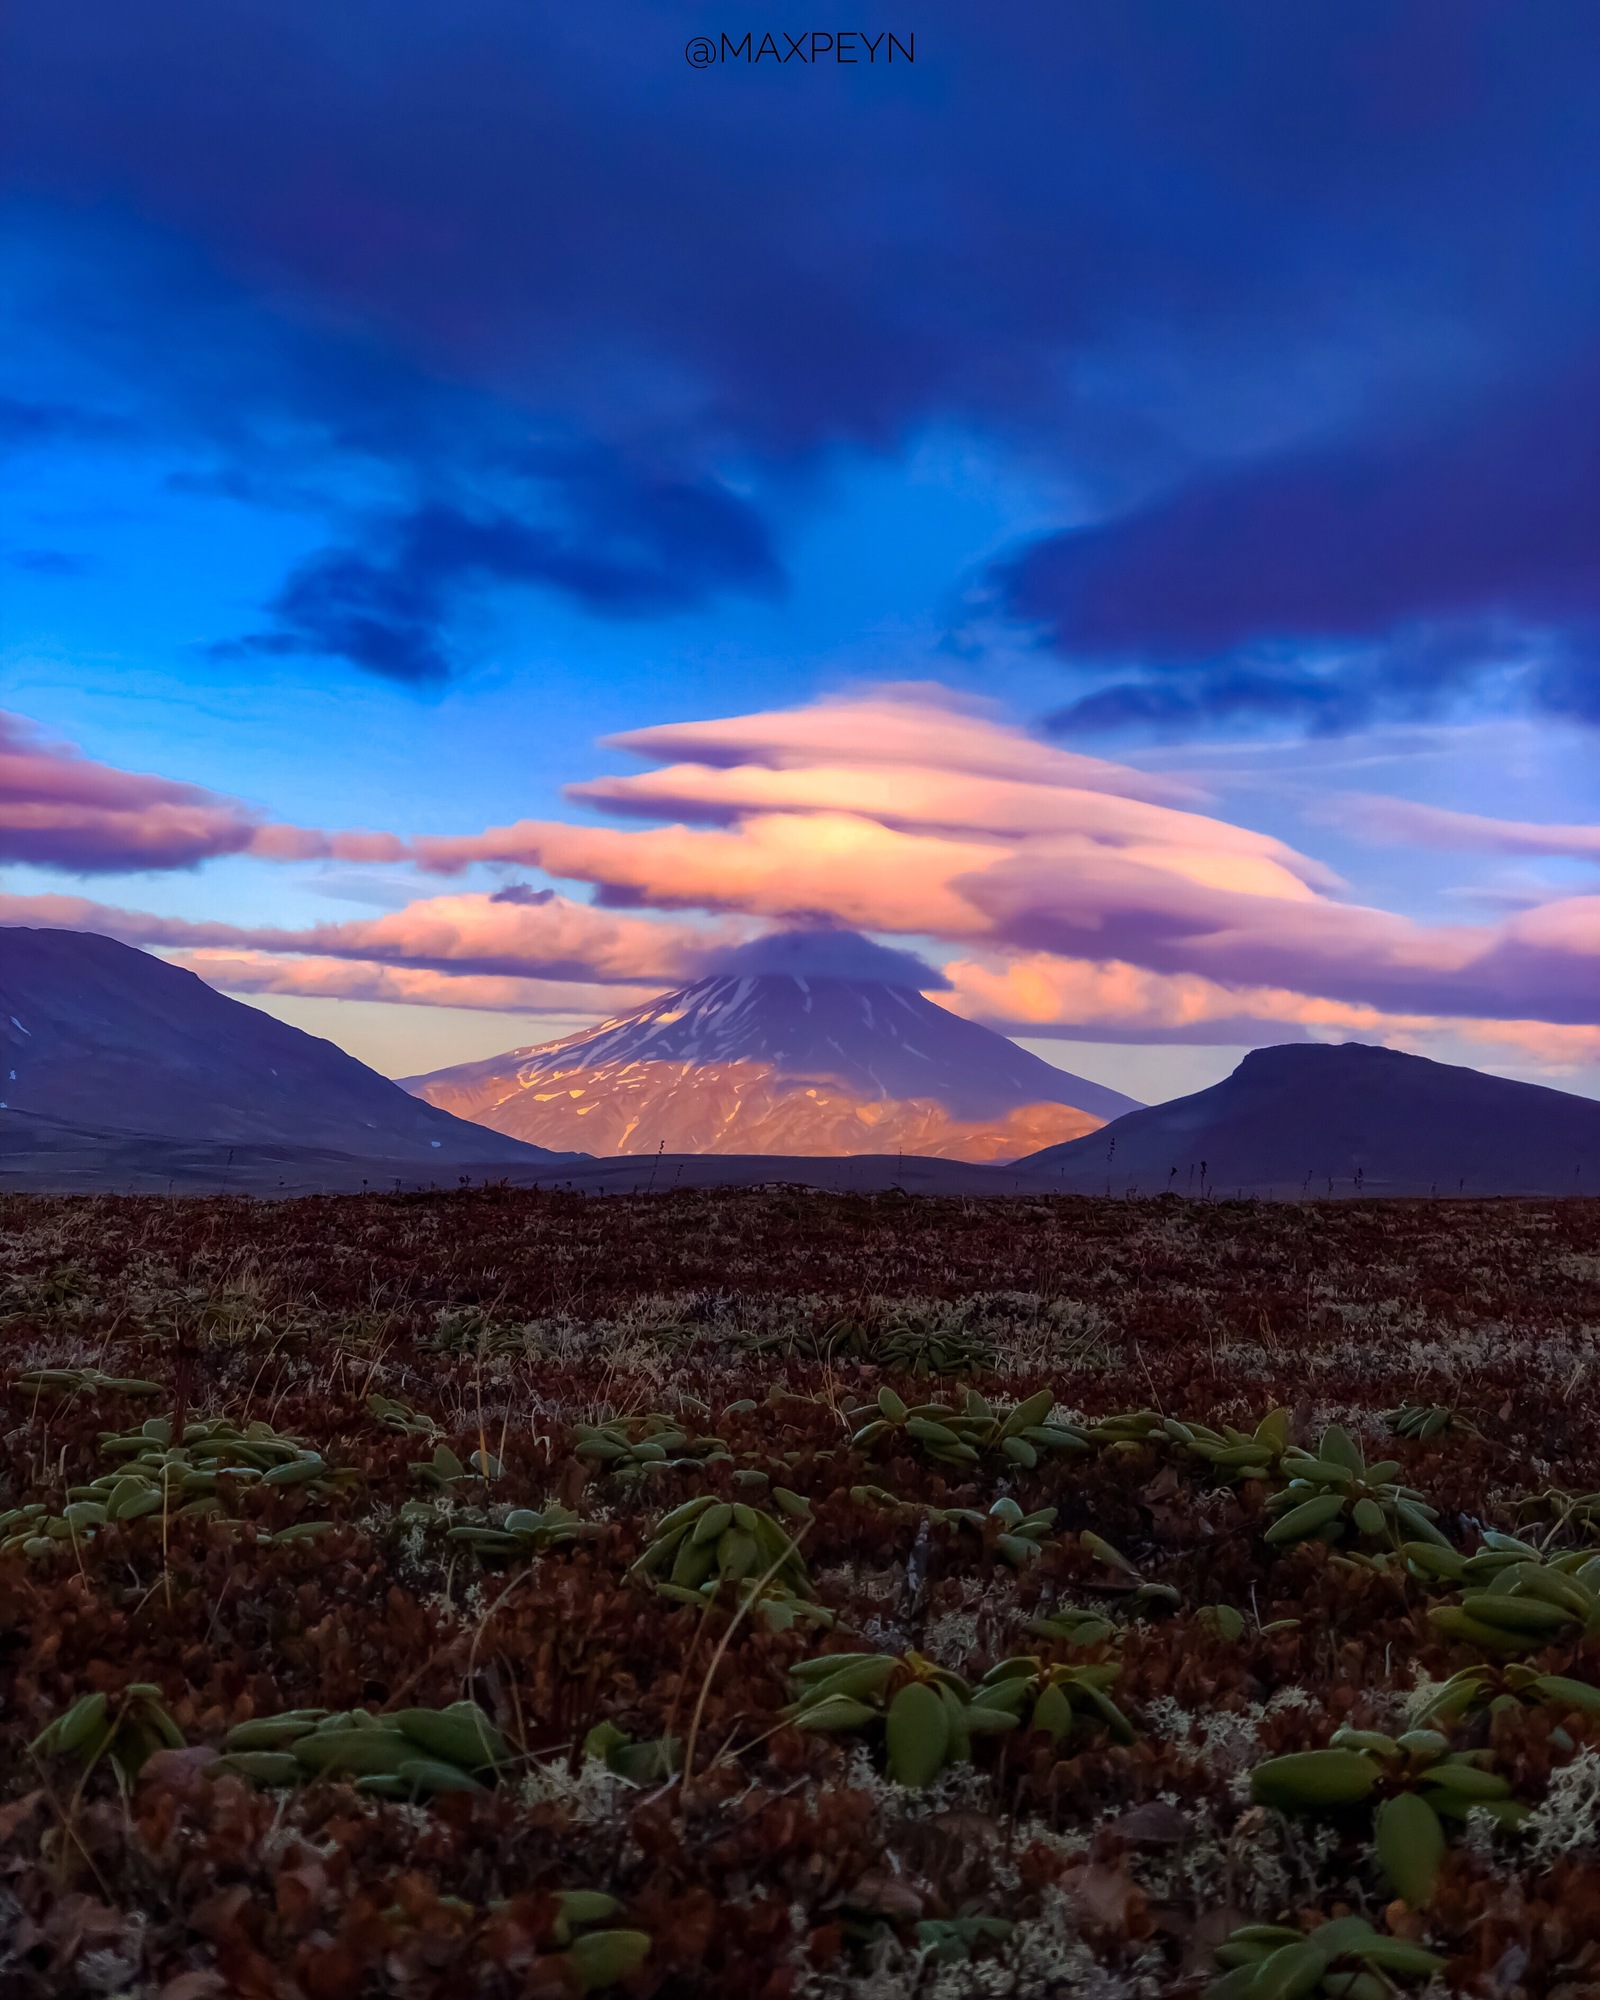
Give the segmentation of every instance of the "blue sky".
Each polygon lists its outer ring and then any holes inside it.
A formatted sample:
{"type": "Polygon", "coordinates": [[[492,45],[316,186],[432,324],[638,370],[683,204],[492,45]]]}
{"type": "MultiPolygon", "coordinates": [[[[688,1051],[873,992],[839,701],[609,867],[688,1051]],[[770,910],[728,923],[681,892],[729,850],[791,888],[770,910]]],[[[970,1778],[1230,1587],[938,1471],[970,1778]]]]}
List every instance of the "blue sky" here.
{"type": "MultiPolygon", "coordinates": [[[[1475,926],[1467,957],[1522,968],[1490,989],[1461,972],[1402,1006],[1388,972],[1352,986],[1300,965],[1274,975],[1300,998],[1276,1014],[1258,995],[1245,1041],[1343,1030],[1300,1000],[1377,1008],[1370,1035],[1600,1092],[1600,1013],[1573,1000],[1600,955],[1594,841],[1525,830],[1596,827],[1600,601],[1599,20],[1584,6],[924,5],[910,62],[687,65],[685,39],[739,24],[699,4],[391,6],[89,1],[71,12],[24,6],[8,27],[0,431],[0,706],[100,765],[201,787],[272,824],[450,837],[524,821],[601,825],[609,816],[562,788],[638,762],[596,741],[614,732],[790,711],[906,681],[943,688],[1042,744],[1189,781],[1199,812],[1316,858],[1339,878],[1316,893],[1438,933],[1475,926]],[[1373,815],[1365,796],[1471,818],[1373,815]]],[[[267,860],[236,845],[178,866],[58,866],[31,836],[4,851],[12,922],[42,895],[185,920],[283,932],[503,885],[512,863],[480,859],[446,883],[408,863],[267,860]]],[[[279,939],[264,1001],[398,1070],[485,1051],[595,1011],[604,979],[491,993],[332,998],[279,939]]],[[[1107,1006],[1008,1015],[989,1015],[1065,1063],[1152,1097],[1229,1067],[1239,1040],[1203,1041],[1170,992],[1115,1026],[1107,1006]]],[[[1069,922],[918,931],[930,955],[971,954],[991,981],[1032,951],[1105,966],[1069,922]]],[[[1116,964],[1243,987],[1247,967],[1131,941],[1116,964]]],[[[523,867],[581,903],[606,882],[523,867]]],[[[771,895],[699,906],[775,921],[771,895]]],[[[687,907],[659,881],[642,915],[687,907]]]]}

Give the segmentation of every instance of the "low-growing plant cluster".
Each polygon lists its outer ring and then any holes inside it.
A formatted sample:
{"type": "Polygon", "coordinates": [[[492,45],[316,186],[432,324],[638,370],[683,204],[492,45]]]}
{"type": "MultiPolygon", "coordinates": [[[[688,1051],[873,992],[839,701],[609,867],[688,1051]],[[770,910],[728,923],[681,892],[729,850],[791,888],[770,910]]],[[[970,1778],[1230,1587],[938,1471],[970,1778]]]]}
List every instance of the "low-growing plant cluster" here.
{"type": "Polygon", "coordinates": [[[494,1191],[288,1203],[4,1200],[0,1237],[0,1992],[146,2000],[617,1995],[805,2000],[1060,1996],[1484,1995],[1484,2000],[1573,2000],[1600,1987],[1600,1442],[1591,1419],[1600,1336],[1600,1206],[938,1202],[766,1192],[593,1200],[494,1191]]]}

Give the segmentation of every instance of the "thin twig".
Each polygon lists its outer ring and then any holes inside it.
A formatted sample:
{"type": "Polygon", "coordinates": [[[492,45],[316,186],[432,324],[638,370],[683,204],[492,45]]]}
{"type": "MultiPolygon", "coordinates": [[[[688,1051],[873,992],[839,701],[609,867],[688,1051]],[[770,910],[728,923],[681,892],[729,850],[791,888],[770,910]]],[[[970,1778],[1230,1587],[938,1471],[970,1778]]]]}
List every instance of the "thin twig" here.
{"type": "Polygon", "coordinates": [[[50,1785],[37,1754],[30,1751],[39,1773],[41,1789],[60,1822],[64,1832],[78,1848],[100,1887],[103,1899],[107,1905],[115,1905],[112,1893],[89,1850],[50,1785]]]}
{"type": "Polygon", "coordinates": [[[692,1777],[693,1760],[701,1719],[715,1673],[736,1629],[757,1599],[761,1591],[796,1550],[814,1522],[808,1520],[774,1560],[747,1595],[730,1620],[714,1652],[703,1681],[686,1742],[680,1798],[686,1801],[692,1777]]]}

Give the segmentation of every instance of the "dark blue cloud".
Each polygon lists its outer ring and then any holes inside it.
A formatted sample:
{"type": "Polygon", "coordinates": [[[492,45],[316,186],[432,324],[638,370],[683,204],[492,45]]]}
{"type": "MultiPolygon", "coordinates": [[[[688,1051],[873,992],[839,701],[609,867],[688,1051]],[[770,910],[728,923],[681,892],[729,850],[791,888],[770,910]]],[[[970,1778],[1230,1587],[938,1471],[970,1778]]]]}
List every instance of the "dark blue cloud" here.
{"type": "Polygon", "coordinates": [[[511,883],[493,893],[488,900],[495,903],[534,907],[545,905],[554,899],[555,893],[551,888],[535,889],[528,883],[511,883]]]}
{"type": "Polygon", "coordinates": [[[4,558],[11,566],[33,575],[58,578],[79,578],[91,572],[93,565],[83,557],[59,550],[31,548],[8,551],[4,558]]]}
{"type": "Polygon", "coordinates": [[[926,991],[948,990],[950,982],[946,975],[910,951],[884,946],[857,933],[833,928],[811,928],[774,933],[708,954],[703,972],[748,977],[771,975],[881,983],[926,991]]]}
{"type": "Polygon", "coordinates": [[[103,441],[122,435],[124,427],[102,412],[78,404],[30,397],[0,395],[0,454],[8,455],[66,444],[103,441]]]}
{"type": "Polygon", "coordinates": [[[263,644],[329,651],[406,680],[449,670],[455,618],[492,585],[534,582],[603,615],[640,617],[774,582],[777,524],[804,474],[840,444],[890,451],[927,426],[974,428],[1042,464],[1115,524],[1024,553],[996,579],[1000,610],[1028,620],[1073,661],[1151,658],[1165,668],[1083,715],[1265,708],[1337,724],[1342,696],[1272,647],[1336,639],[1397,659],[1474,652],[1429,635],[1499,618],[1568,634],[1530,693],[1581,710],[1587,593],[1554,478],[1530,480],[1545,437],[1565,464],[1575,356],[1600,335],[1592,208],[1600,177],[1600,15],[1587,0],[1367,0],[1312,8],[1262,0],[1014,0],[998,13],[958,0],[921,0],[915,66],[688,70],[683,40],[715,23],[695,0],[559,11],[530,0],[470,0],[442,15],[371,0],[215,7],[211,0],[82,0],[70,9],[23,9],[12,27],[5,170],[37,226],[67,239],[91,217],[131,248],[92,260],[94,283],[47,296],[51,332],[120,370],[173,432],[205,437],[237,491],[324,493],[331,519],[349,519],[349,462],[394,494],[388,531],[344,534],[285,587],[263,644]],[[525,438],[560,436],[580,459],[657,467],[654,484],[587,511],[581,494],[527,516],[511,494],[525,438]],[[1499,512],[1450,485],[1513,473],[1499,512]],[[1527,387],[1567,372],[1569,386],[1540,419],[1527,387]],[[1546,551],[1514,512],[1524,500],[1556,538],[1546,551]],[[1500,442],[1460,414],[1507,411],[1500,442]]]}
{"type": "Polygon", "coordinates": [[[271,627],[224,650],[332,656],[396,681],[418,684],[444,679],[454,665],[448,636],[453,612],[464,593],[488,584],[551,587],[604,616],[641,617],[693,608],[724,588],[771,592],[783,581],[762,523],[747,504],[715,483],[629,477],[616,468],[589,461],[561,467],[557,496],[566,517],[554,527],[532,525],[505,513],[471,513],[443,503],[429,504],[375,530],[368,545],[324,550],[294,572],[273,606],[271,627]]]}
{"type": "Polygon", "coordinates": [[[1439,697],[1505,667],[1519,667],[1534,699],[1600,721],[1600,677],[1593,637],[1600,628],[1600,370],[1578,370],[1535,394],[1496,398],[1435,429],[1407,429],[1359,447],[1272,456],[1238,470],[1202,476],[1145,507],[1090,529],[1045,537],[997,566],[990,581],[1001,605],[1067,659],[1102,666],[1136,662],[1138,675],[1084,697],[1059,719],[1077,728],[1260,712],[1290,715],[1329,727],[1353,726],[1380,710],[1417,713],[1439,697]]]}

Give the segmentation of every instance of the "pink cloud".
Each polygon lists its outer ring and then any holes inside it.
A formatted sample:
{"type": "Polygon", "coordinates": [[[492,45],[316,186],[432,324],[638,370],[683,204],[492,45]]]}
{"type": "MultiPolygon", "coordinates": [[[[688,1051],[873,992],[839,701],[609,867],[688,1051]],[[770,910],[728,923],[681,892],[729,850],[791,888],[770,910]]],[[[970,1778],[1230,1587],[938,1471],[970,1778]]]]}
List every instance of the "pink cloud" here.
{"type": "Polygon", "coordinates": [[[1375,794],[1347,793],[1328,801],[1318,816],[1363,839],[1385,844],[1395,842],[1448,851],[1600,858],[1600,826],[1513,821],[1466,813],[1375,794]]]}
{"type": "MultiPolygon", "coordinates": [[[[597,889],[594,906],[553,895],[544,903],[462,894],[426,898],[382,917],[294,929],[186,923],[57,897],[0,919],[77,924],[158,948],[240,952],[404,971],[420,999],[438,979],[569,982],[576,986],[657,990],[695,976],[710,951],[777,923],[828,921],[879,934],[946,939],[969,954],[968,999],[1007,1020],[1022,993],[1056,991],[1043,1016],[1027,1005],[1014,1018],[1066,1027],[1121,1021],[1156,1036],[1195,1037],[1227,1021],[1358,1028],[1368,1020],[1406,1029],[1449,1018],[1581,1026],[1600,1021],[1600,897],[1560,897],[1492,924],[1431,925],[1348,901],[1328,869],[1277,840],[1174,801],[1172,786],[1124,767],[1037,744],[982,707],[903,688],[794,710],[632,732],[618,744],[672,761],[657,771],[575,785],[578,800],[670,823],[627,828],[538,819],[448,838],[258,826],[227,801],[30,748],[35,788],[137,815],[153,802],[216,815],[232,842],[265,858],[404,862],[446,875],[483,863],[526,865],[597,889]],[[628,914],[633,911],[718,912],[715,922],[628,914]]],[[[1449,814],[1439,837],[1500,838],[1509,824],[1449,814]]],[[[1553,839],[1589,829],[1533,829],[1553,839]]]]}
{"type": "Polygon", "coordinates": [[[447,973],[432,969],[305,956],[278,956],[252,950],[181,950],[168,956],[223,992],[286,995],[469,1009],[480,1011],[585,1017],[624,1013],[658,996],[660,983],[606,986],[578,981],[447,973]]]}
{"type": "Polygon", "coordinates": [[[950,886],[953,878],[1002,857],[1008,850],[996,842],[904,834],[862,814],[770,814],[744,817],[735,829],[706,831],[675,826],[634,833],[533,820],[464,839],[419,839],[413,857],[420,866],[452,873],[480,860],[540,867],[553,876],[592,882],[610,905],[740,911],[775,920],[830,918],[852,927],[959,937],[987,930],[986,919],[950,886]]]}
{"type": "Polygon", "coordinates": [[[1202,855],[1234,881],[1255,881],[1277,893],[1299,895],[1305,885],[1336,886],[1331,871],[1269,836],[1195,813],[1079,787],[1053,786],[863,760],[858,762],[776,770],[758,765],[722,769],[681,764],[653,773],[569,785],[568,796],[628,815],[726,823],[765,813],[863,814],[893,830],[977,835],[1010,842],[1051,835],[1130,852],[1159,853],[1192,870],[1202,855]]]}
{"type": "Polygon", "coordinates": [[[128,943],[158,949],[295,956],[425,971],[431,976],[569,984],[597,990],[635,986],[650,994],[697,974],[708,954],[746,940],[751,929],[741,924],[691,925],[600,911],[556,897],[532,904],[477,894],[425,899],[378,918],[295,929],[182,919],[117,908],[77,897],[0,895],[0,923],[93,930],[128,943]]]}
{"type": "Polygon", "coordinates": [[[1228,987],[1192,974],[1162,975],[1120,962],[1098,963],[1036,954],[1005,959],[959,959],[944,967],[952,989],[940,1000],[957,1012],[1022,1038],[1098,1039],[1146,1043],[1245,1044],[1300,1034],[1319,1039],[1353,1037],[1457,1061],[1504,1062],[1508,1050],[1558,1079],[1600,1060],[1600,1025],[1393,1012],[1276,988],[1228,987]]]}
{"type": "Polygon", "coordinates": [[[24,718],[0,711],[0,859],[87,873],[181,868],[248,848],[257,833],[257,818],[239,803],[195,786],[151,775],[124,771],[89,759],[72,746],[50,742],[24,718]]]}
{"type": "Polygon", "coordinates": [[[258,827],[249,843],[249,852],[258,858],[283,862],[292,862],[330,858],[372,864],[404,862],[410,855],[409,843],[395,834],[366,832],[325,833],[317,830],[278,824],[258,827]]]}
{"type": "Polygon", "coordinates": [[[1193,973],[1159,973],[1122,961],[1094,961],[1034,953],[1005,958],[961,959],[944,966],[952,989],[942,1002],[962,1014],[1013,1034],[1149,1041],[1235,1042],[1257,1038],[1263,1030],[1314,1028],[1377,1035],[1430,1028],[1434,1017],[1398,1015],[1374,1007],[1329,1001],[1284,988],[1228,986],[1193,973]]]}
{"type": "Polygon", "coordinates": [[[935,683],[912,683],[880,688],[866,695],[828,698],[799,709],[649,727],[607,737],[603,742],[653,760],[690,762],[715,769],[746,765],[780,770],[855,763],[967,774],[1060,788],[1102,791],[1131,798],[1179,804],[1196,802],[1203,796],[1191,783],[1045,745],[1001,720],[993,704],[963,698],[935,683]]]}
{"type": "Polygon", "coordinates": [[[267,823],[242,803],[193,784],[121,769],[88,758],[72,745],[52,742],[26,718],[0,710],[0,861],[21,862],[80,874],[168,870],[193,867],[206,860],[242,852],[281,862],[331,857],[372,863],[404,860],[408,843],[391,833],[331,833],[267,823]]]}

